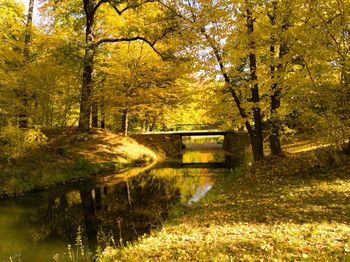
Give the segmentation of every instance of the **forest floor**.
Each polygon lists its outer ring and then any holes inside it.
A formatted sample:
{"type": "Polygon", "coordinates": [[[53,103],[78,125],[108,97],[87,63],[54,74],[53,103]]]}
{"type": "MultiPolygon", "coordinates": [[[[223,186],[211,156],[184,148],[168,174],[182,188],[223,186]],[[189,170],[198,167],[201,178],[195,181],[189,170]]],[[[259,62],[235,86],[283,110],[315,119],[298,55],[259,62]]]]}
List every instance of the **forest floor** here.
{"type": "Polygon", "coordinates": [[[350,157],[324,148],[317,150],[300,150],[305,152],[298,152],[279,159],[270,158],[255,165],[235,169],[228,175],[217,176],[213,189],[200,201],[192,206],[173,207],[170,217],[163,227],[142,238],[137,242],[120,248],[108,248],[102,253],[103,261],[350,261],[350,157]]]}
{"type": "Polygon", "coordinates": [[[0,158],[0,198],[16,196],[29,192],[49,188],[59,184],[63,184],[93,177],[97,175],[103,175],[116,173],[120,173],[120,175],[134,167],[144,166],[157,160],[157,156],[153,151],[138,143],[133,139],[128,137],[124,137],[120,134],[100,129],[93,129],[88,133],[80,133],[75,129],[53,129],[44,132],[48,139],[45,145],[29,152],[19,158],[3,159],[0,158]]]}

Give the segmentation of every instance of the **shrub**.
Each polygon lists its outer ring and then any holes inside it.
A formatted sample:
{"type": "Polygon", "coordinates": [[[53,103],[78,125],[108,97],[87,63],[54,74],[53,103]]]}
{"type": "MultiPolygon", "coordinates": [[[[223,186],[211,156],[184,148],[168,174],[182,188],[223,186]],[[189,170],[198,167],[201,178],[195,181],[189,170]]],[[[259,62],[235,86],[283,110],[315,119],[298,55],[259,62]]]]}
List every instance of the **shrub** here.
{"type": "Polygon", "coordinates": [[[25,155],[30,151],[35,149],[45,144],[48,138],[38,129],[32,129],[22,130],[14,126],[10,125],[0,130],[0,145],[4,153],[5,157],[10,158],[17,158],[25,155]]]}

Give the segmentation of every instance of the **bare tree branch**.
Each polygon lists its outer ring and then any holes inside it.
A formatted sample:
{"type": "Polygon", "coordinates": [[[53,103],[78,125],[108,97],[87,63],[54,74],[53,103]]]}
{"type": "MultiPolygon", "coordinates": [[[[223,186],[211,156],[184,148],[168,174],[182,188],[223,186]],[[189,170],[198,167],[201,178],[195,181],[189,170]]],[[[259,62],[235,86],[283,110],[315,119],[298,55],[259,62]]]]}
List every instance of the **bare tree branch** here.
{"type": "Polygon", "coordinates": [[[111,3],[110,2],[110,6],[116,11],[118,15],[123,15],[121,14],[134,6],[127,6],[120,10],[119,10],[115,4],[111,3]]]}
{"type": "Polygon", "coordinates": [[[155,48],[155,45],[157,41],[154,41],[152,42],[144,37],[140,36],[135,36],[137,37],[125,38],[110,38],[102,39],[98,41],[94,44],[94,47],[98,47],[100,45],[104,43],[110,43],[127,42],[138,41],[142,41],[148,44],[153,50],[156,53],[163,59],[161,60],[168,60],[169,58],[170,57],[165,57],[160,51],[155,48]]]}
{"type": "Polygon", "coordinates": [[[138,4],[134,4],[128,5],[125,7],[121,9],[119,9],[113,1],[109,0],[100,0],[100,2],[108,2],[112,8],[116,11],[118,15],[122,15],[122,13],[130,9],[135,8],[142,6],[142,5],[148,3],[156,1],[154,0],[146,0],[138,4]]]}
{"type": "Polygon", "coordinates": [[[94,14],[100,6],[104,3],[108,3],[111,1],[109,0],[101,0],[95,5],[94,10],[94,14]]]}

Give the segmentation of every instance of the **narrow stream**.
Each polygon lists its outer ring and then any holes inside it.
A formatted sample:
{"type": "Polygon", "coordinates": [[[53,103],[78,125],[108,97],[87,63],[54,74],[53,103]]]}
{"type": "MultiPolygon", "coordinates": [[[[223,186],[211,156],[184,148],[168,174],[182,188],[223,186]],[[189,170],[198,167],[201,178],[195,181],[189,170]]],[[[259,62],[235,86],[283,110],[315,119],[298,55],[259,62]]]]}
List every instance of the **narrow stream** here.
{"type": "MultiPolygon", "coordinates": [[[[68,261],[89,253],[94,253],[96,246],[103,248],[109,245],[118,246],[134,240],[156,228],[161,226],[174,208],[179,205],[190,205],[202,198],[212,187],[215,174],[227,172],[225,168],[186,168],[179,166],[177,167],[158,167],[125,181],[108,182],[108,184],[95,184],[91,182],[80,183],[63,186],[44,192],[29,194],[23,197],[0,202],[0,261],[68,261]]],[[[221,161],[224,157],[216,152],[196,152],[190,151],[184,153],[183,162],[188,163],[192,161],[205,163],[221,161]]]]}

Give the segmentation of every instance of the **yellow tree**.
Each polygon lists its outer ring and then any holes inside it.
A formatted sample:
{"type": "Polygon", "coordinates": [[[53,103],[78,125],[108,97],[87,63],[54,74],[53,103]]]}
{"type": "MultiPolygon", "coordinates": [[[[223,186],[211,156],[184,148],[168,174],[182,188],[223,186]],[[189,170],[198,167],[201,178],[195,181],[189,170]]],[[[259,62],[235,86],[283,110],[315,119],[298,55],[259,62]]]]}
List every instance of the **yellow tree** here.
{"type": "MultiPolygon", "coordinates": [[[[26,29],[24,39],[24,65],[25,71],[30,61],[30,50],[32,39],[32,28],[33,18],[34,4],[35,0],[29,0],[28,8],[28,12],[26,22],[26,29]]],[[[20,94],[22,102],[22,109],[19,115],[19,127],[22,128],[28,128],[28,101],[29,97],[28,90],[27,91],[25,87],[24,88],[20,88],[20,94]]]]}
{"type": "Polygon", "coordinates": [[[290,76],[290,81],[296,88],[291,89],[291,93],[295,98],[298,97],[301,99],[293,99],[294,105],[300,106],[298,121],[301,121],[303,125],[308,125],[309,129],[321,136],[330,138],[334,142],[345,142],[350,135],[349,108],[350,99],[349,76],[350,69],[349,64],[349,56],[350,52],[349,41],[349,25],[350,3],[347,1],[339,1],[326,0],[322,1],[308,1],[303,4],[303,14],[298,24],[303,24],[294,30],[294,45],[292,49],[294,53],[294,72],[290,76]]]}
{"type": "MultiPolygon", "coordinates": [[[[106,43],[131,42],[132,41],[143,41],[149,45],[155,52],[160,54],[155,48],[156,42],[163,37],[167,30],[159,34],[159,32],[150,40],[143,35],[137,30],[130,31],[125,34],[122,32],[117,33],[112,31],[107,38],[96,39],[96,33],[97,29],[95,20],[96,14],[100,7],[105,4],[109,4],[110,8],[114,11],[116,15],[121,16],[127,11],[131,9],[135,10],[139,7],[153,1],[115,1],[101,0],[96,2],[93,0],[83,0],[86,21],[85,28],[86,37],[85,44],[86,44],[84,61],[83,66],[83,80],[81,92],[81,99],[80,110],[79,127],[81,131],[85,131],[89,129],[92,87],[93,83],[92,78],[94,67],[94,57],[95,51],[101,44],[106,43]]],[[[157,7],[148,7],[152,9],[157,7]]]]}
{"type": "Polygon", "coordinates": [[[18,89],[18,83],[21,75],[21,71],[23,63],[23,53],[24,43],[23,39],[25,28],[22,23],[25,21],[24,12],[24,6],[19,4],[15,1],[0,0],[0,5],[0,94],[0,113],[2,121],[1,126],[5,125],[7,121],[17,118],[23,106],[18,98],[21,93],[18,89]]]}
{"type": "Polygon", "coordinates": [[[153,129],[166,109],[172,107],[172,111],[183,99],[183,88],[177,81],[184,73],[184,66],[178,62],[170,61],[163,61],[147,44],[135,42],[133,43],[126,43],[110,48],[105,47],[105,50],[108,54],[108,59],[102,54],[98,56],[96,63],[97,80],[96,85],[98,88],[95,93],[94,100],[103,105],[105,117],[109,115],[121,115],[121,130],[127,135],[129,120],[133,120],[133,123],[138,122],[146,129],[153,129]]]}
{"type": "Polygon", "coordinates": [[[256,19],[259,14],[256,9],[256,2],[251,0],[229,2],[225,1],[197,0],[199,1],[161,1],[162,4],[171,10],[182,21],[184,28],[188,33],[193,44],[192,52],[197,51],[197,55],[200,59],[201,63],[205,62],[206,68],[210,70],[210,74],[216,78],[219,74],[225,85],[223,92],[229,92],[244,124],[249,134],[255,160],[260,160],[264,158],[263,147],[262,124],[261,103],[260,98],[257,65],[257,52],[258,48],[257,44],[256,19]],[[239,54],[233,55],[232,49],[239,49],[239,54]]]}
{"type": "MultiPolygon", "coordinates": [[[[314,20],[321,38],[322,46],[328,56],[325,58],[329,68],[334,72],[336,72],[336,76],[331,85],[334,99],[329,106],[335,114],[335,117],[344,123],[344,127],[337,127],[335,128],[343,130],[343,136],[347,133],[347,137],[350,137],[350,120],[349,116],[350,108],[350,25],[350,2],[338,0],[334,1],[321,1],[314,3],[312,11],[315,18],[314,20]]],[[[350,143],[345,151],[350,154],[350,143]]]]}

